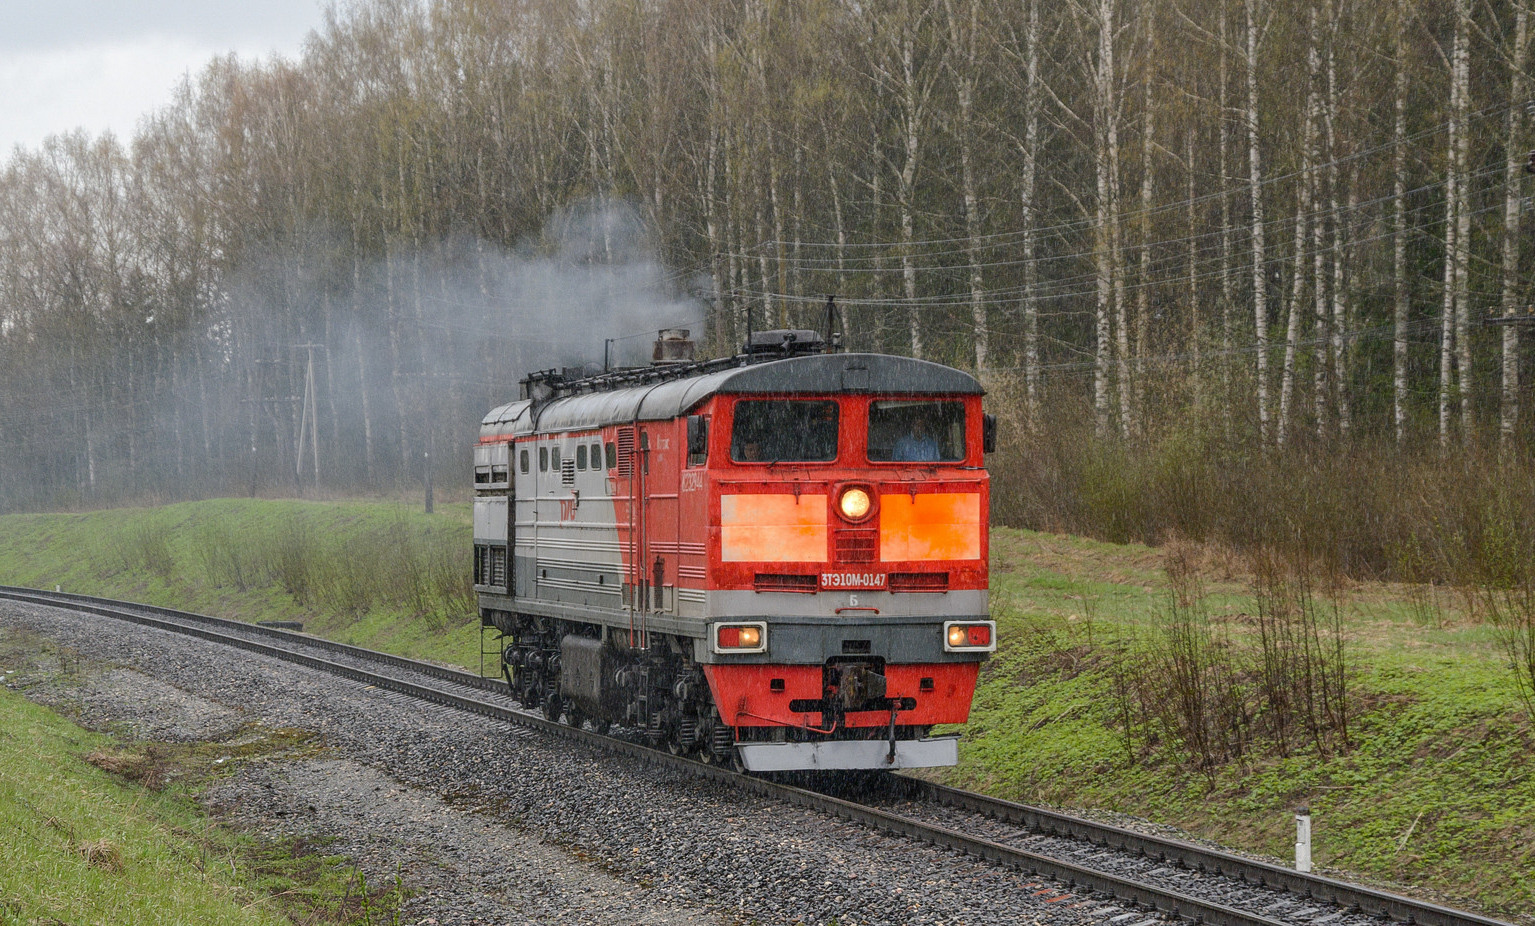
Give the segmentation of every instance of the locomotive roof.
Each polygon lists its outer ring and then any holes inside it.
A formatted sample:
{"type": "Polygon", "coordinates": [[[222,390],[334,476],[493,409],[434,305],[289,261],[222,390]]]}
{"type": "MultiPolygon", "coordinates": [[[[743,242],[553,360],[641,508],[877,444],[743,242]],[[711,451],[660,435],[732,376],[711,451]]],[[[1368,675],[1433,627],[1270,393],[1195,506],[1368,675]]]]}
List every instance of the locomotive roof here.
{"type": "Polygon", "coordinates": [[[979,395],[985,392],[971,374],[938,363],[882,354],[837,353],[809,355],[758,363],[653,383],[555,398],[539,404],[535,414],[531,400],[520,400],[492,409],[482,420],[481,437],[578,430],[641,421],[667,420],[678,417],[714,395],[751,393],[782,394],[870,393],[979,395]]]}

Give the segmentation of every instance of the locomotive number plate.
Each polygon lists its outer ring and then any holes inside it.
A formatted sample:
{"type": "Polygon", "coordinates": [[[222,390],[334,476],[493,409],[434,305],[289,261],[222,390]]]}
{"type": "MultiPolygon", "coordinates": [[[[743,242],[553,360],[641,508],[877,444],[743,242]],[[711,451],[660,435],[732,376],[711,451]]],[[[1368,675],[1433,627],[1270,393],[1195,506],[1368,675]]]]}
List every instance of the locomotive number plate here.
{"type": "Polygon", "coordinates": [[[882,589],[886,587],[886,574],[880,573],[824,572],[819,575],[822,589],[882,589]]]}

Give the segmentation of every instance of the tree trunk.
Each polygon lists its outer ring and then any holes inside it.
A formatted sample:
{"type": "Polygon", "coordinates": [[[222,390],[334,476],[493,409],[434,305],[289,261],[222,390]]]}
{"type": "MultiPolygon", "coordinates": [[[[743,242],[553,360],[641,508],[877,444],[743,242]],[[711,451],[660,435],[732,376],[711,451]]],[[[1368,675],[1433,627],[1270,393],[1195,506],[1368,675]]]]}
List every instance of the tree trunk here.
{"type": "Polygon", "coordinates": [[[1299,322],[1307,272],[1305,247],[1311,203],[1310,189],[1311,179],[1311,147],[1310,142],[1311,120],[1308,112],[1304,134],[1302,170],[1297,178],[1297,198],[1290,296],[1286,311],[1287,316],[1285,346],[1282,364],[1280,396],[1275,435],[1276,445],[1283,447],[1286,443],[1293,413],[1293,400],[1298,349],[1299,322]]]}
{"type": "Polygon", "coordinates": [[[1469,50],[1471,26],[1471,0],[1456,0],[1456,21],[1451,72],[1452,91],[1450,145],[1450,168],[1455,229],[1449,248],[1449,280],[1452,290],[1456,382],[1459,392],[1461,438],[1464,446],[1469,447],[1472,440],[1472,359],[1469,332],[1469,265],[1470,229],[1468,164],[1470,127],[1469,50]]]}
{"type": "Polygon", "coordinates": [[[1347,229],[1347,217],[1355,214],[1357,209],[1357,182],[1350,181],[1346,211],[1339,212],[1337,201],[1338,193],[1334,190],[1333,267],[1333,302],[1332,357],[1339,436],[1346,439],[1352,429],[1352,409],[1349,388],[1349,361],[1346,334],[1350,325],[1349,276],[1349,247],[1350,235],[1347,229]]]}
{"type": "Polygon", "coordinates": [[[1198,201],[1195,166],[1196,160],[1195,126],[1191,123],[1186,131],[1187,229],[1187,296],[1189,308],[1189,341],[1193,358],[1190,370],[1194,405],[1202,411],[1204,393],[1203,380],[1204,372],[1202,358],[1203,339],[1198,266],[1198,244],[1199,240],[1198,201]]]}
{"type": "Polygon", "coordinates": [[[1221,351],[1220,378],[1222,398],[1220,403],[1223,433],[1229,440],[1233,424],[1232,411],[1233,399],[1232,368],[1235,339],[1235,258],[1234,225],[1232,213],[1232,190],[1227,186],[1232,177],[1229,168],[1231,154],[1229,68],[1230,29],[1227,0],[1218,0],[1220,7],[1219,17],[1218,80],[1218,181],[1219,185],[1221,269],[1220,275],[1221,295],[1221,351]]]}
{"type": "Polygon", "coordinates": [[[970,298],[976,372],[983,377],[988,364],[989,333],[980,256],[980,220],[973,150],[973,126],[974,90],[977,77],[977,43],[979,16],[977,0],[966,0],[962,22],[953,0],[946,0],[951,47],[950,70],[955,80],[957,111],[955,135],[959,143],[962,195],[966,232],[966,252],[969,269],[970,298]]]}
{"type": "MultiPolygon", "coordinates": [[[[1135,419],[1132,423],[1138,426],[1139,417],[1145,410],[1145,359],[1149,351],[1150,302],[1152,286],[1152,231],[1153,171],[1152,152],[1155,141],[1156,122],[1152,94],[1153,75],[1148,73],[1143,76],[1143,133],[1141,149],[1141,176],[1139,230],[1140,234],[1139,263],[1140,267],[1136,300],[1135,325],[1133,404],[1135,419]]],[[[1143,11],[1147,25],[1146,43],[1150,60],[1155,60],[1157,53],[1155,37],[1155,9],[1149,5],[1143,11]]]]}
{"type": "Polygon", "coordinates": [[[1393,145],[1393,196],[1394,212],[1393,245],[1394,309],[1393,318],[1393,418],[1396,443],[1400,448],[1406,441],[1407,399],[1407,379],[1409,299],[1406,259],[1406,214],[1407,168],[1406,113],[1408,86],[1405,42],[1409,0],[1399,0],[1396,25],[1393,145]]]}
{"type": "Polygon", "coordinates": [[[1458,36],[1455,67],[1455,80],[1460,89],[1459,101],[1461,130],[1457,136],[1454,159],[1454,168],[1459,178],[1457,214],[1458,227],[1455,239],[1457,357],[1462,437],[1463,446],[1468,450],[1473,442],[1473,361],[1470,334],[1470,262],[1471,228],[1469,160],[1471,106],[1469,52],[1472,13],[1470,0],[1458,0],[1459,18],[1462,24],[1457,30],[1458,36]]]}
{"type": "MultiPolygon", "coordinates": [[[[1443,291],[1440,340],[1438,399],[1438,432],[1441,451],[1448,451],[1450,436],[1450,414],[1454,355],[1456,287],[1455,271],[1458,192],[1458,176],[1453,167],[1453,157],[1450,157],[1445,188],[1445,220],[1444,229],[1445,249],[1443,271],[1443,291]]],[[[1448,145],[1452,151],[1455,146],[1455,138],[1459,130],[1458,122],[1452,114],[1448,129],[1448,145]]],[[[1452,112],[1456,109],[1459,88],[1452,81],[1452,112]]]]}
{"type": "MultiPolygon", "coordinates": [[[[1524,73],[1528,60],[1529,9],[1524,2],[1516,2],[1514,46],[1510,55],[1510,80],[1509,99],[1513,102],[1508,111],[1506,148],[1501,308],[1505,319],[1519,314],[1518,301],[1520,247],[1519,240],[1522,182],[1522,161],[1520,140],[1523,134],[1522,105],[1527,93],[1524,73]]],[[[1518,421],[1520,376],[1519,356],[1520,348],[1519,325],[1505,324],[1502,329],[1499,434],[1500,453],[1509,453],[1518,421]]]]}
{"type": "Polygon", "coordinates": [[[1029,0],[1025,38],[1026,50],[1025,121],[1020,183],[1021,213],[1021,244],[1024,275],[1023,315],[1024,319],[1024,354],[1026,409],[1030,428],[1038,427],[1041,378],[1039,348],[1037,283],[1038,275],[1035,252],[1035,194],[1039,133],[1039,0],[1029,0]]]}
{"type": "Polygon", "coordinates": [[[364,442],[364,481],[371,486],[375,484],[377,469],[371,394],[367,373],[367,353],[362,340],[361,330],[364,326],[361,245],[358,237],[361,231],[359,215],[355,220],[352,243],[352,310],[351,327],[357,356],[359,393],[361,401],[361,406],[364,442]]]}
{"type": "Polygon", "coordinates": [[[1252,226],[1251,240],[1253,300],[1256,346],[1256,392],[1260,441],[1266,445],[1270,439],[1270,412],[1268,390],[1268,316],[1265,269],[1266,256],[1262,191],[1262,169],[1259,128],[1257,68],[1258,23],[1254,8],[1260,0],[1246,0],[1246,72],[1247,94],[1245,117],[1248,138],[1249,186],[1251,202],[1252,226]]]}
{"type": "MultiPolygon", "coordinates": [[[[839,281],[846,278],[847,233],[843,208],[843,204],[835,166],[828,166],[828,182],[832,197],[837,244],[836,255],[837,270],[839,281]]],[[[837,317],[838,329],[842,337],[844,350],[853,350],[848,325],[848,311],[845,304],[838,304],[837,309],[837,317]]]]}
{"type": "Polygon", "coordinates": [[[771,327],[774,317],[774,307],[773,288],[769,271],[769,261],[766,246],[767,231],[764,210],[765,197],[761,188],[760,172],[757,177],[758,188],[753,198],[754,202],[755,233],[756,237],[755,249],[757,253],[763,308],[763,322],[765,327],[771,327]]]}
{"type": "Polygon", "coordinates": [[[770,287],[764,279],[764,289],[775,291],[778,308],[776,319],[778,328],[790,328],[787,267],[783,226],[783,210],[780,198],[778,161],[776,153],[776,143],[772,129],[768,126],[765,130],[768,138],[767,153],[768,194],[768,207],[773,239],[773,254],[776,265],[775,280],[770,287]]]}
{"type": "MultiPolygon", "coordinates": [[[[1113,42],[1114,0],[1098,0],[1098,53],[1094,92],[1096,133],[1095,158],[1097,191],[1095,251],[1097,300],[1095,324],[1096,344],[1094,394],[1096,427],[1099,438],[1107,436],[1110,423],[1110,381],[1112,374],[1113,326],[1117,286],[1118,228],[1117,205],[1115,201],[1117,161],[1117,127],[1115,123],[1113,42]]],[[[1121,385],[1127,384],[1121,369],[1121,385]]],[[[1123,335],[1122,318],[1119,332],[1123,335]]]]}
{"type": "Polygon", "coordinates": [[[711,303],[713,310],[713,328],[715,353],[723,357],[727,352],[729,324],[726,312],[725,292],[726,286],[722,257],[727,247],[723,239],[717,190],[718,154],[720,129],[711,124],[708,136],[702,194],[705,216],[705,226],[709,258],[709,268],[711,284],[711,303]]]}
{"type": "Polygon", "coordinates": [[[908,30],[901,38],[901,64],[903,71],[903,138],[905,157],[899,176],[898,198],[902,241],[901,262],[905,298],[907,302],[912,356],[921,360],[923,353],[920,310],[917,305],[917,277],[915,263],[915,180],[920,150],[920,104],[915,71],[915,40],[908,30]]]}

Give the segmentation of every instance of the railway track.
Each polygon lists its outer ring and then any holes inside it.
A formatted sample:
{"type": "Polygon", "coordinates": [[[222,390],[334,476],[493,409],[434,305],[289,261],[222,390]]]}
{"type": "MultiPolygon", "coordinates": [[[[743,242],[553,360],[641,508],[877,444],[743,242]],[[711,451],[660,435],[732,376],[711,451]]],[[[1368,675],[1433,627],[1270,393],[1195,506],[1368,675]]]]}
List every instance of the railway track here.
{"type": "Polygon", "coordinates": [[[601,750],[723,782],[758,795],[840,817],[862,825],[1035,874],[1064,886],[1061,897],[1095,895],[1125,910],[1110,922],[1138,926],[1150,912],[1198,923],[1259,926],[1295,923],[1342,926],[1388,921],[1433,926],[1510,926],[1502,921],[1218,851],[914,779],[884,793],[900,795],[882,807],[775,780],[752,777],[669,754],[626,739],[574,728],[521,709],[509,696],[503,681],[288,631],[178,611],[84,596],[0,586],[0,597],[136,623],[282,659],[383,689],[576,741],[601,750]],[[964,821],[957,830],[952,819],[956,814],[964,821]]]}

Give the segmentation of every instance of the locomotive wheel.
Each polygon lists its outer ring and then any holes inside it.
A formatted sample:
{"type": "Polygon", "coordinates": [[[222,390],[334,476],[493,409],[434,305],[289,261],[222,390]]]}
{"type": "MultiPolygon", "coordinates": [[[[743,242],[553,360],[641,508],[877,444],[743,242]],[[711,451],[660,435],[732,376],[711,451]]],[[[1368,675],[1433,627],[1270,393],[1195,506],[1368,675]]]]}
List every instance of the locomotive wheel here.
{"type": "Polygon", "coordinates": [[[731,728],[717,723],[711,729],[708,738],[704,741],[702,751],[712,763],[724,765],[728,763],[728,759],[734,752],[734,736],[731,728]]]}
{"type": "Polygon", "coordinates": [[[548,720],[552,722],[558,721],[562,711],[562,699],[558,693],[552,693],[544,698],[542,705],[543,716],[548,720]]]}
{"type": "Polygon", "coordinates": [[[563,723],[576,729],[582,729],[585,719],[584,714],[576,707],[573,705],[565,709],[561,719],[563,723]]]}

